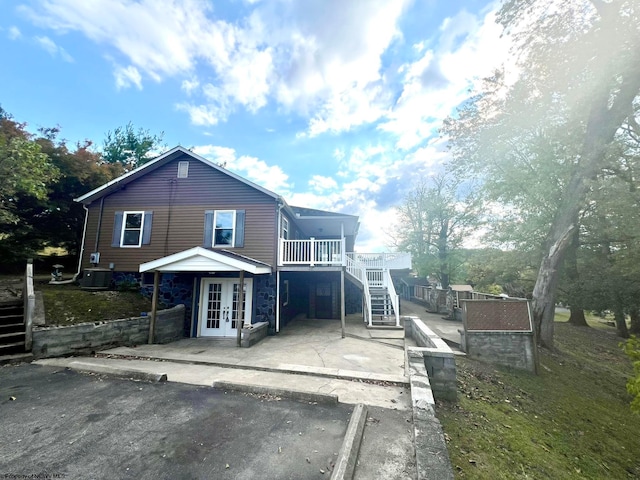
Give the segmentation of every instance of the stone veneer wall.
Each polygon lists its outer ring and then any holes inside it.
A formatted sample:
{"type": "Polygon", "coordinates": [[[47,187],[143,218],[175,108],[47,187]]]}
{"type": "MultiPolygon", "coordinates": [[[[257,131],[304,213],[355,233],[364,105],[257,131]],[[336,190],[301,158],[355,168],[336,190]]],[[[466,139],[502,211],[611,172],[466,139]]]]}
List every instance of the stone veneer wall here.
{"type": "Polygon", "coordinates": [[[431,330],[418,317],[402,317],[406,337],[412,337],[419,347],[407,347],[407,352],[414,352],[422,355],[434,396],[439,399],[452,400],[457,399],[457,388],[455,358],[451,349],[440,337],[431,330]]]}
{"type": "MultiPolygon", "coordinates": [[[[193,281],[196,274],[186,273],[162,273],[160,277],[159,294],[159,302],[163,305],[168,308],[178,305],[184,305],[185,309],[184,336],[190,336],[190,321],[192,313],[193,289],[193,281]]],[[[137,272],[114,272],[112,281],[113,287],[118,288],[119,285],[132,285],[137,283],[140,287],[141,293],[148,298],[152,298],[153,292],[153,284],[142,284],[142,274],[137,272]]],[[[153,273],[148,276],[152,277],[153,273]]]]}
{"type": "Polygon", "coordinates": [[[269,275],[256,275],[254,278],[254,283],[253,287],[255,292],[254,299],[252,323],[267,322],[269,325],[268,329],[270,334],[275,334],[276,324],[275,312],[276,308],[276,274],[269,275]]]}
{"type": "Polygon", "coordinates": [[[465,331],[463,345],[468,356],[492,363],[529,371],[534,373],[537,371],[536,364],[536,347],[533,332],[497,331],[480,332],[475,331],[465,331]]]}
{"type": "MultiPolygon", "coordinates": [[[[32,352],[35,358],[51,357],[91,353],[95,351],[118,346],[130,346],[148,343],[150,316],[99,322],[90,322],[66,326],[34,326],[32,332],[33,337],[32,352]]],[[[185,318],[185,307],[181,304],[170,309],[157,311],[154,343],[167,343],[182,338],[185,318]]]]}

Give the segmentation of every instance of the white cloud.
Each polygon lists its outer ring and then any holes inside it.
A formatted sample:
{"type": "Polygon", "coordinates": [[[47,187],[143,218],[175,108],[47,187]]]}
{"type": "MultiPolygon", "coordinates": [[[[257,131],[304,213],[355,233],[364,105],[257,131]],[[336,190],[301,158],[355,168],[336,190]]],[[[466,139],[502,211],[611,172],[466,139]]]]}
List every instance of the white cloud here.
{"type": "Polygon", "coordinates": [[[22,34],[19,28],[15,26],[11,26],[8,30],[8,38],[11,40],[16,40],[20,38],[21,38],[22,34]]]}
{"type": "Polygon", "coordinates": [[[190,80],[188,79],[183,80],[181,86],[182,90],[188,95],[190,95],[195,91],[197,90],[200,85],[200,83],[197,78],[195,78],[190,80]]]}
{"type": "Polygon", "coordinates": [[[199,126],[212,126],[217,124],[220,119],[218,112],[214,109],[211,108],[206,105],[194,105],[186,103],[180,103],[175,106],[179,111],[184,111],[188,113],[192,124],[199,126]]]}
{"type": "Polygon", "coordinates": [[[287,110],[292,110],[311,119],[307,134],[316,135],[326,132],[340,132],[378,119],[384,115],[390,101],[383,87],[382,56],[392,42],[402,37],[396,24],[411,0],[370,0],[366,2],[345,2],[341,0],[307,0],[303,2],[245,2],[251,13],[233,23],[217,18],[217,10],[207,2],[196,0],[175,0],[171,2],[115,0],[38,0],[38,8],[22,6],[20,10],[40,26],[60,32],[79,31],[95,43],[106,46],[117,64],[128,64],[136,68],[141,78],[140,83],[128,80],[140,88],[142,79],[148,77],[157,81],[174,76],[188,78],[183,88],[187,94],[194,94],[193,81],[214,84],[221,94],[213,98],[204,91],[201,98],[193,98],[189,108],[181,104],[181,109],[188,111],[193,121],[202,125],[223,121],[239,106],[255,113],[273,100],[287,110]]]}
{"type": "Polygon", "coordinates": [[[424,140],[436,135],[443,119],[450,115],[454,108],[469,96],[469,91],[481,78],[489,75],[498,67],[508,60],[509,43],[505,37],[501,37],[502,29],[495,22],[495,12],[497,5],[491,4],[483,17],[479,18],[463,10],[453,17],[445,19],[441,24],[438,42],[428,50],[420,49],[421,55],[417,60],[402,67],[399,72],[404,75],[402,93],[393,109],[379,128],[383,131],[394,134],[398,138],[396,146],[400,149],[408,150],[420,145],[424,140]]]}
{"type": "Polygon", "coordinates": [[[311,188],[316,192],[320,193],[337,188],[338,184],[333,178],[319,175],[314,175],[308,183],[311,188]]]}
{"type": "Polygon", "coordinates": [[[118,66],[115,66],[114,75],[117,90],[134,86],[141,91],[142,88],[142,78],[139,72],[136,67],[132,66],[124,67],[116,65],[118,66]]]}
{"type": "Polygon", "coordinates": [[[212,145],[202,145],[194,148],[193,151],[197,154],[209,159],[238,174],[274,192],[281,194],[286,195],[291,187],[289,183],[289,176],[278,166],[270,166],[265,162],[255,157],[247,156],[237,156],[235,149],[227,147],[212,145]]]}
{"type": "Polygon", "coordinates": [[[66,62],[70,63],[74,61],[72,57],[65,51],[65,49],[59,46],[52,40],[46,36],[39,36],[35,38],[36,43],[53,57],[59,56],[66,62]]]}

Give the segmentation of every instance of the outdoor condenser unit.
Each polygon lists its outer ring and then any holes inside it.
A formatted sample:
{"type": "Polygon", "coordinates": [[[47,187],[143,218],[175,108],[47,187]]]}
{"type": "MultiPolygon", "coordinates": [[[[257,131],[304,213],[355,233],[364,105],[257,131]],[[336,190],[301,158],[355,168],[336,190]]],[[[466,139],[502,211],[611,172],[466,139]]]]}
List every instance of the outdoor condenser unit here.
{"type": "Polygon", "coordinates": [[[80,281],[80,285],[81,289],[102,290],[109,289],[112,277],[112,271],[104,268],[90,268],[84,270],[83,275],[80,281]]]}

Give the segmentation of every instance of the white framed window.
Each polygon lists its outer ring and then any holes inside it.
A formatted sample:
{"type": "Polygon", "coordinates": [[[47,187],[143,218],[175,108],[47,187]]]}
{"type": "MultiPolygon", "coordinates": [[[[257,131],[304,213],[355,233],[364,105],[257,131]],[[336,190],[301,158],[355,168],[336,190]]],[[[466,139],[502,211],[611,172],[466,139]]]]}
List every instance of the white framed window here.
{"type": "Polygon", "coordinates": [[[281,296],[282,300],[282,304],[283,306],[287,306],[289,302],[289,280],[284,280],[283,283],[282,295],[281,296]]]}
{"type": "Polygon", "coordinates": [[[121,236],[120,237],[120,247],[125,247],[136,248],[142,245],[145,211],[137,211],[127,212],[123,212],[121,236]]]}
{"type": "Polygon", "coordinates": [[[281,233],[282,238],[286,240],[289,239],[289,222],[287,218],[283,216],[282,217],[282,235],[281,233]]]}
{"type": "Polygon", "coordinates": [[[235,241],[236,219],[236,210],[216,210],[214,214],[214,225],[213,246],[233,246],[235,241]]]}

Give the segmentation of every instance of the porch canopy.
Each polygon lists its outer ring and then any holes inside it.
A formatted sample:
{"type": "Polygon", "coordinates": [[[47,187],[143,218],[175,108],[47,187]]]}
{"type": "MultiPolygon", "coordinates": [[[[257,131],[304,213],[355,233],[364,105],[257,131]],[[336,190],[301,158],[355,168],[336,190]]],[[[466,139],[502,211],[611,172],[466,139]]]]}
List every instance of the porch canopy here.
{"type": "Polygon", "coordinates": [[[272,267],[265,263],[223,249],[217,250],[211,250],[201,247],[195,247],[190,249],[148,262],[139,265],[139,271],[142,273],[151,271],[162,272],[245,272],[256,274],[268,274],[272,273],[272,267]]]}

